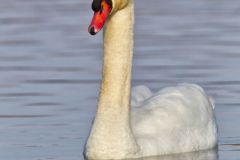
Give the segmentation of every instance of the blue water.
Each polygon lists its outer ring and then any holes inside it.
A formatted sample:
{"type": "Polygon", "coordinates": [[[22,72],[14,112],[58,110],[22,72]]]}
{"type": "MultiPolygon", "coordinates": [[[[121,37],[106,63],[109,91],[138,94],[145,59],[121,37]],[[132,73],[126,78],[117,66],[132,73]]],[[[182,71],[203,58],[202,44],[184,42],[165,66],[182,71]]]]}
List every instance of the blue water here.
{"type": "MultiPolygon", "coordinates": [[[[86,31],[92,15],[90,6],[91,1],[71,0],[0,0],[0,126],[0,159],[17,160],[83,160],[82,151],[95,113],[99,84],[101,77],[102,49],[102,34],[92,37],[86,31]]],[[[219,129],[219,151],[200,152],[162,157],[155,157],[151,159],[168,160],[185,159],[204,160],[235,160],[240,159],[240,69],[240,0],[234,0],[180,0],[147,0],[136,0],[135,52],[134,50],[133,85],[143,84],[148,86],[155,91],[163,87],[175,85],[184,82],[198,83],[216,100],[216,113],[219,129]]]]}

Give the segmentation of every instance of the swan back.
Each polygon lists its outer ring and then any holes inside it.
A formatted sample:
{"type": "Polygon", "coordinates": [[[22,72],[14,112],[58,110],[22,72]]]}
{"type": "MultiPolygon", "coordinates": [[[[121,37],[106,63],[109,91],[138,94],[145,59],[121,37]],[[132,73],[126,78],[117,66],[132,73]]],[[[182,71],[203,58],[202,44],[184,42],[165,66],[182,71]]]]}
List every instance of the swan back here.
{"type": "Polygon", "coordinates": [[[213,109],[214,105],[212,100],[209,99],[202,88],[193,84],[181,84],[175,87],[169,87],[152,94],[150,90],[146,87],[137,87],[133,89],[132,102],[133,106],[132,111],[132,128],[136,139],[141,148],[144,156],[153,155],[175,153],[200,150],[210,148],[216,145],[216,135],[217,129],[213,109]]]}

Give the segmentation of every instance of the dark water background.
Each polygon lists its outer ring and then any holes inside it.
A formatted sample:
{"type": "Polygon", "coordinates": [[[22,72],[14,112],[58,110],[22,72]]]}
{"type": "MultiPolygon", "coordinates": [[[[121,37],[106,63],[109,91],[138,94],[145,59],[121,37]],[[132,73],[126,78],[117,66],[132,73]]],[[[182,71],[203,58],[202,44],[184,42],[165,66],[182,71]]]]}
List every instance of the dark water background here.
{"type": "MultiPolygon", "coordinates": [[[[92,37],[86,31],[91,18],[90,0],[0,0],[0,145],[0,160],[82,160],[83,147],[95,113],[101,69],[102,51],[102,34],[92,37]]],[[[216,112],[219,128],[219,152],[210,157],[206,154],[189,155],[181,159],[206,159],[235,160],[240,159],[240,33],[240,0],[234,0],[146,0],[136,0],[136,16],[133,85],[143,84],[148,86],[155,91],[163,87],[185,82],[196,83],[204,87],[207,92],[216,100],[216,112]]],[[[180,159],[175,157],[169,159],[180,159]]]]}

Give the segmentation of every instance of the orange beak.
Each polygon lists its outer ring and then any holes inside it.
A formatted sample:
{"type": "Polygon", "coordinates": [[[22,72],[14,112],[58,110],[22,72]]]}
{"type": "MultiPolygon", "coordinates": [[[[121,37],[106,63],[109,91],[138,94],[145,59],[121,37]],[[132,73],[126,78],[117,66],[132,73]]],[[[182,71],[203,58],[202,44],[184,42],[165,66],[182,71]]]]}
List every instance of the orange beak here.
{"type": "Polygon", "coordinates": [[[111,5],[110,5],[104,0],[102,0],[101,5],[101,6],[100,10],[94,13],[91,23],[88,29],[89,33],[92,35],[94,35],[98,33],[103,27],[110,13],[112,8],[111,9],[111,5]]]}

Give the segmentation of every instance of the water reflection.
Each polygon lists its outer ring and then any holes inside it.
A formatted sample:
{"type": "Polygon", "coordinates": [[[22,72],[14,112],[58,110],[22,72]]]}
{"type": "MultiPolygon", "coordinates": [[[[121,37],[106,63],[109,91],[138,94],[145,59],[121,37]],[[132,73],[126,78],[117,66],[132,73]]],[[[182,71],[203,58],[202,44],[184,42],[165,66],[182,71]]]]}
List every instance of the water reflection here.
{"type": "Polygon", "coordinates": [[[136,160],[218,160],[217,149],[212,149],[214,150],[210,150],[195,152],[191,152],[187,153],[177,154],[162,156],[150,157],[135,159],[136,160]]]}

